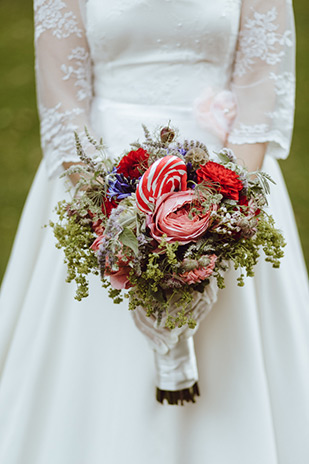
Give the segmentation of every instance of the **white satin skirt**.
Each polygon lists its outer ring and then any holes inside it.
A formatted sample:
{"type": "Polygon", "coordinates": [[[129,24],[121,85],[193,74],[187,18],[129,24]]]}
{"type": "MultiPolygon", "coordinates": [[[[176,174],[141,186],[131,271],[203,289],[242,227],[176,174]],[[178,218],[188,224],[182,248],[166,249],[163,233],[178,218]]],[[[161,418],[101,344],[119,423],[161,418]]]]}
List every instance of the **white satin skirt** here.
{"type": "MultiPolygon", "coordinates": [[[[74,300],[75,285],[65,282],[66,272],[62,251],[55,248],[52,230],[43,227],[54,216],[53,209],[57,202],[67,195],[63,180],[48,180],[43,161],[39,169],[25,206],[2,288],[0,318],[0,462],[4,464],[229,464],[307,464],[309,460],[309,335],[308,282],[293,215],[284,183],[276,161],[268,157],[263,168],[277,181],[270,195],[270,210],[288,243],[279,271],[261,259],[253,278],[248,278],[244,287],[236,287],[236,271],[229,271],[225,289],[220,291],[217,304],[201,325],[195,337],[195,342],[201,395],[195,404],[180,406],[161,405],[155,401],[155,374],[153,354],[142,336],[135,327],[126,304],[113,305],[96,277],[90,279],[90,296],[80,303],[74,300]]],[[[137,137],[129,132],[136,129],[136,122],[125,137],[121,123],[113,124],[111,119],[105,130],[106,142],[117,139],[119,150],[137,137]]],[[[192,139],[199,135],[191,131],[183,117],[171,121],[192,139]]],[[[96,130],[100,130],[102,112],[96,110],[96,130]]],[[[164,124],[169,121],[153,120],[154,124],[164,124]]]]}

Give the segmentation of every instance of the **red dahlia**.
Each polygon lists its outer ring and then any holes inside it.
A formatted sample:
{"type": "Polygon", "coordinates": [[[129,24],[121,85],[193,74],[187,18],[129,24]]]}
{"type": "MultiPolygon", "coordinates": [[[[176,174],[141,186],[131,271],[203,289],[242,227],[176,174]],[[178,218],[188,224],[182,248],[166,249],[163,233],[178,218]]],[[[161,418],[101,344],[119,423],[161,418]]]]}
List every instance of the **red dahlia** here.
{"type": "Polygon", "coordinates": [[[118,204],[114,199],[110,200],[107,198],[106,197],[103,201],[102,206],[102,212],[108,217],[110,216],[112,209],[118,206],[118,204]]]}
{"type": "Polygon", "coordinates": [[[125,177],[136,178],[140,177],[144,171],[148,168],[147,162],[149,155],[145,149],[139,148],[139,149],[131,151],[126,155],[122,158],[117,167],[117,172],[124,175],[125,177]]]}
{"type": "Polygon", "coordinates": [[[235,172],[215,162],[210,161],[205,164],[196,171],[198,183],[205,182],[209,184],[213,184],[212,186],[218,190],[224,197],[239,201],[239,192],[243,189],[243,185],[238,176],[235,172]]]}
{"type": "Polygon", "coordinates": [[[245,215],[251,214],[251,216],[253,211],[255,217],[259,215],[261,210],[259,208],[255,209],[250,208],[249,206],[249,202],[247,197],[241,195],[239,199],[238,204],[240,206],[244,206],[248,208],[243,211],[245,215]]]}

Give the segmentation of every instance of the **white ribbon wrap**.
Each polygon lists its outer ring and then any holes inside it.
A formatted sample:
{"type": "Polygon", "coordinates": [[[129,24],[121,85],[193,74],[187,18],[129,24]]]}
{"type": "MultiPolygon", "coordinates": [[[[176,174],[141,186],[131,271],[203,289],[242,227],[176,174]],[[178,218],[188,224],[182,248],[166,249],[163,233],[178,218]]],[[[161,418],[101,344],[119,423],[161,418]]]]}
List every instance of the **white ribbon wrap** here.
{"type": "Polygon", "coordinates": [[[165,355],[154,351],[155,365],[157,378],[156,383],[157,387],[162,390],[175,391],[192,387],[198,380],[198,372],[194,347],[193,337],[191,337],[182,339],[171,349],[165,355]]]}
{"type": "MultiPolygon", "coordinates": [[[[204,293],[194,292],[192,301],[187,310],[191,312],[197,323],[195,328],[191,329],[186,325],[172,330],[165,328],[166,315],[162,315],[161,323],[158,325],[156,318],[153,316],[147,317],[145,309],[139,306],[131,313],[136,326],[145,336],[154,351],[154,355],[157,381],[157,386],[163,395],[158,401],[162,402],[167,398],[164,393],[173,392],[181,392],[194,386],[194,392],[187,392],[190,397],[198,392],[197,384],[198,378],[197,364],[194,347],[193,335],[197,330],[201,321],[211,310],[217,298],[218,289],[216,279],[210,277],[210,282],[205,288],[204,293]]],[[[169,311],[169,315],[176,315],[180,308],[175,304],[171,304],[169,311]]],[[[177,404],[177,400],[171,404],[177,404]]],[[[177,302],[177,295],[175,298],[177,302]]]]}

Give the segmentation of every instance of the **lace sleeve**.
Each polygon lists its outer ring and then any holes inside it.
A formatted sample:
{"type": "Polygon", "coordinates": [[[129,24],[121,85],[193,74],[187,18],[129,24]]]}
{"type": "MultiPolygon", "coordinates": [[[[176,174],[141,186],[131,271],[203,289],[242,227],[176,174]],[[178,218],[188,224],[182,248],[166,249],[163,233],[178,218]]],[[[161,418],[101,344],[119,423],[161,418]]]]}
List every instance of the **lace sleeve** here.
{"type": "Polygon", "coordinates": [[[236,120],[227,140],[233,144],[268,142],[267,153],[277,158],[284,158],[288,156],[291,140],[293,125],[295,94],[295,43],[293,10],[291,0],[243,0],[240,21],[240,28],[231,87],[236,96],[238,108],[236,120]]]}
{"type": "Polygon", "coordinates": [[[49,177],[55,176],[61,169],[61,163],[79,161],[75,152],[74,131],[82,133],[85,125],[89,127],[87,119],[92,94],[91,83],[91,69],[90,56],[78,0],[34,0],[35,36],[36,64],[37,93],[40,121],[41,143],[49,177]]]}

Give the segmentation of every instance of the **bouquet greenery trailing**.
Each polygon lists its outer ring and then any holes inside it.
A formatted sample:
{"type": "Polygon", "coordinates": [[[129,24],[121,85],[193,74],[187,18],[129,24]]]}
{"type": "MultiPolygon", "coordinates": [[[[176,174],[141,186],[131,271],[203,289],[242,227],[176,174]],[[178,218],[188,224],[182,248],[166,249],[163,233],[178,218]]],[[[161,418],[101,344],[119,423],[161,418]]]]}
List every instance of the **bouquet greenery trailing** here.
{"type": "Polygon", "coordinates": [[[281,233],[275,228],[273,219],[266,211],[270,177],[264,172],[250,173],[238,163],[232,151],[225,148],[211,158],[206,146],[198,141],[179,141],[175,130],[165,126],[153,135],[144,127],[145,141],[131,144],[130,149],[114,160],[107,156],[102,141],[98,143],[86,132],[89,142],[95,147],[95,154],[91,157],[86,154],[76,134],[76,146],[81,163],[70,168],[63,175],[79,174],[72,201],[61,201],[57,207],[58,221],[52,224],[58,247],[64,250],[69,282],[75,280],[77,287],[76,296],[77,300],[87,297],[89,292],[87,276],[91,273],[100,275],[104,286],[115,303],[121,302],[124,296],[129,298],[129,304],[135,324],[146,336],[154,351],[157,380],[157,400],[162,403],[166,400],[170,404],[193,402],[199,394],[197,365],[194,350],[193,336],[201,319],[210,311],[216,299],[218,288],[224,288],[224,273],[231,264],[239,272],[238,285],[243,286],[245,275],[252,276],[262,248],[268,261],[278,268],[284,243],[281,233]]]}
{"type": "Polygon", "coordinates": [[[211,279],[216,279],[219,288],[224,288],[224,273],[230,264],[239,270],[238,285],[243,285],[245,275],[252,276],[262,248],[267,260],[275,267],[279,266],[284,240],[280,232],[275,227],[273,218],[266,212],[270,178],[265,172],[250,173],[238,163],[232,151],[225,148],[211,158],[206,146],[198,141],[179,141],[175,129],[165,126],[153,135],[144,127],[145,141],[133,143],[128,151],[113,160],[106,155],[102,140],[98,143],[86,132],[89,141],[95,148],[95,156],[87,156],[76,134],[76,146],[81,163],[70,168],[64,175],[80,174],[72,202],[61,201],[57,206],[58,222],[51,222],[59,247],[64,250],[69,282],[75,280],[77,285],[76,298],[80,300],[89,294],[87,275],[91,273],[101,276],[103,286],[109,288],[109,295],[116,304],[123,300],[123,296],[129,297],[129,309],[133,310],[141,305],[149,316],[154,316],[159,322],[164,314],[165,327],[172,329],[185,325],[194,328],[195,324],[194,314],[187,310],[195,292],[203,292],[211,279]],[[169,314],[169,303],[177,295],[179,309],[176,313],[169,314]]]}

